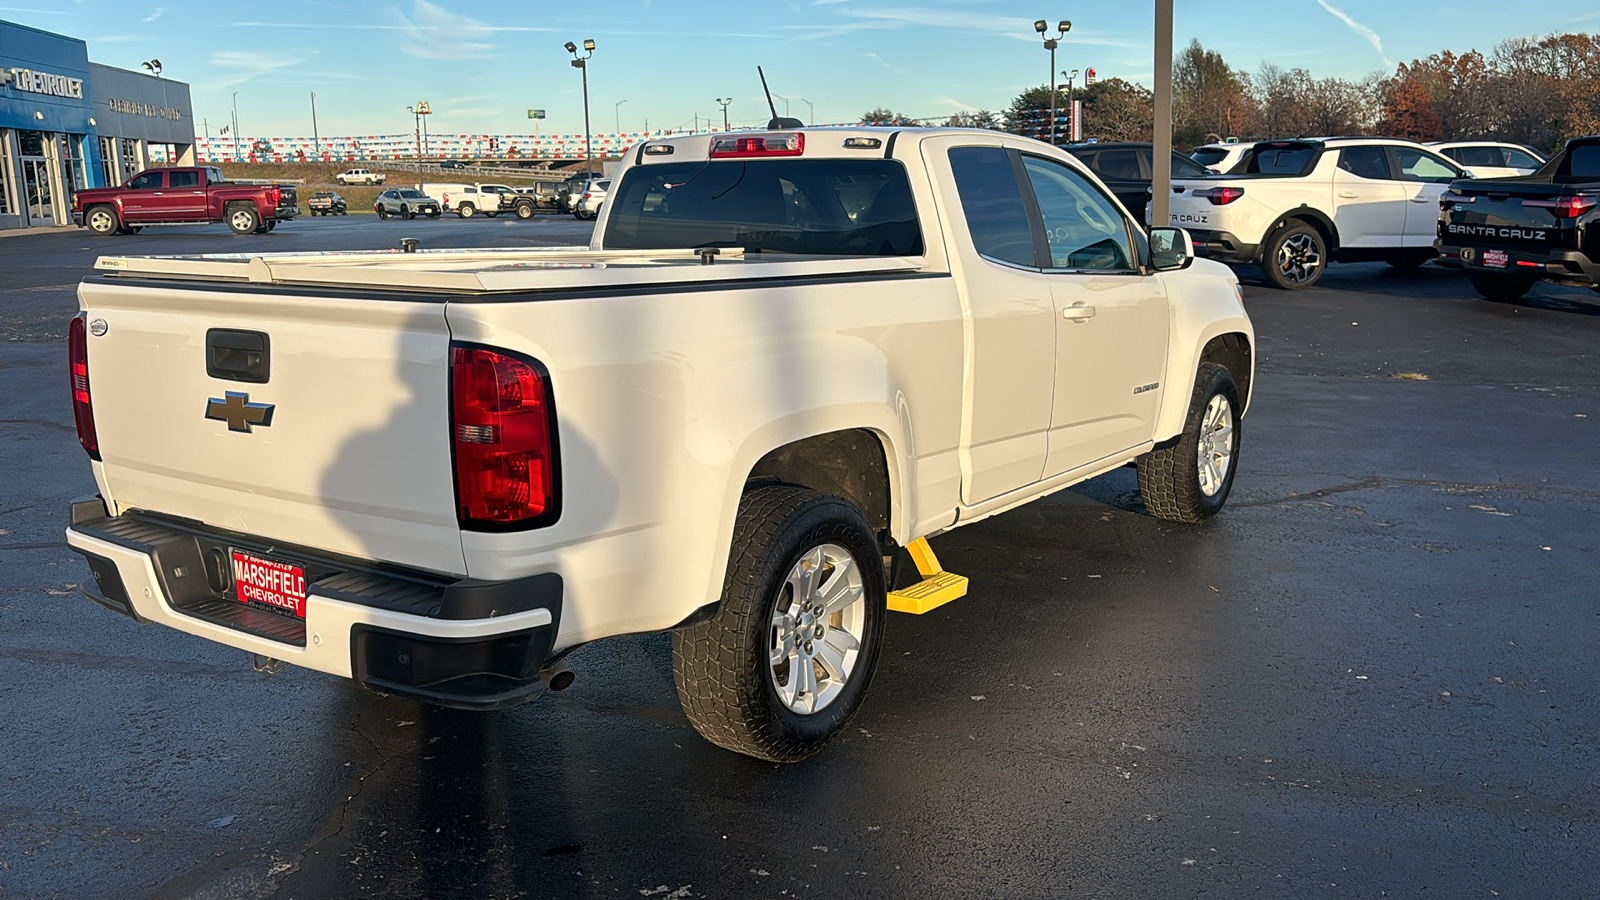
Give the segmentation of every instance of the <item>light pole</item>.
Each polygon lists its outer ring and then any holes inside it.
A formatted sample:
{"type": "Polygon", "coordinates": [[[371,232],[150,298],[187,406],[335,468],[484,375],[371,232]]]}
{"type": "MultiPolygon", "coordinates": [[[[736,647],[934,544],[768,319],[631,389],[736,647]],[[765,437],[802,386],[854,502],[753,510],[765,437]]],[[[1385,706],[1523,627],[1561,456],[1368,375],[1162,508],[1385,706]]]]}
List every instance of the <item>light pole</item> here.
{"type": "Polygon", "coordinates": [[[314,154],[320,160],[320,142],[317,124],[315,102],[315,91],[310,92],[311,112],[313,122],[314,142],[314,154]]]}
{"type": "Polygon", "coordinates": [[[408,106],[407,110],[414,115],[417,145],[417,158],[418,190],[422,190],[424,185],[423,176],[423,129],[425,125],[424,116],[431,114],[431,109],[426,101],[420,101],[413,106],[408,106]]]}
{"type": "Polygon", "coordinates": [[[715,102],[721,106],[724,120],[724,133],[729,131],[728,107],[731,103],[733,98],[716,98],[715,102]]]}
{"type": "Polygon", "coordinates": [[[808,108],[808,116],[813,126],[817,124],[814,113],[814,105],[811,101],[805,98],[795,98],[807,104],[808,108]]]}
{"type": "Polygon", "coordinates": [[[627,98],[614,103],[614,114],[615,118],[616,134],[620,136],[620,105],[628,102],[627,98]]]}
{"type": "Polygon", "coordinates": [[[587,62],[592,56],[596,45],[594,39],[587,39],[583,41],[583,50],[587,52],[582,56],[578,56],[578,47],[572,42],[566,42],[565,48],[574,58],[570,65],[581,70],[585,125],[585,178],[592,177],[592,140],[587,92],[587,62]]]}
{"type": "Polygon", "coordinates": [[[1050,113],[1049,128],[1049,142],[1054,146],[1056,131],[1056,71],[1054,67],[1055,51],[1060,40],[1070,31],[1071,22],[1067,20],[1060,20],[1058,27],[1059,34],[1054,38],[1046,36],[1048,24],[1045,20],[1036,20],[1034,26],[1037,33],[1044,38],[1043,45],[1050,53],[1049,74],[1050,113]]]}
{"type": "Polygon", "coordinates": [[[233,136],[235,148],[234,161],[238,161],[240,155],[239,150],[239,142],[240,138],[238,117],[237,112],[237,90],[232,95],[233,111],[232,116],[233,136]]]}
{"type": "Polygon", "coordinates": [[[1074,102],[1074,83],[1079,74],[1079,69],[1073,69],[1069,71],[1063,70],[1061,74],[1068,79],[1068,106],[1067,104],[1069,123],[1069,143],[1079,140],[1079,125],[1074,102]]]}
{"type": "Polygon", "coordinates": [[[141,63],[142,68],[151,72],[155,77],[160,78],[162,68],[162,62],[158,59],[152,59],[152,60],[141,63]]]}

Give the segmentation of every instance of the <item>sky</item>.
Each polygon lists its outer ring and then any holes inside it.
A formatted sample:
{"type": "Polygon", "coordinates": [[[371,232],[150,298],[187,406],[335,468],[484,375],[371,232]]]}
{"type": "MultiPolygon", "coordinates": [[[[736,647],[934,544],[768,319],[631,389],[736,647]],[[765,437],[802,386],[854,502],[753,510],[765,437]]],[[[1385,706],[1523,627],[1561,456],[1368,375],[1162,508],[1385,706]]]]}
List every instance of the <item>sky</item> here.
{"type": "MultiPolygon", "coordinates": [[[[913,117],[944,116],[967,109],[1003,110],[1022,90],[1045,83],[1051,60],[1032,24],[1038,18],[1073,20],[1056,53],[1056,71],[1079,69],[1151,84],[1153,2],[1075,4],[1053,0],[746,0],[624,0],[552,3],[547,0],[354,0],[229,4],[168,0],[0,0],[0,19],[85,39],[92,62],[138,70],[145,59],[161,59],[165,76],[190,83],[197,131],[215,133],[231,116],[235,91],[243,135],[310,136],[312,91],[322,135],[402,134],[413,129],[407,105],[428,100],[431,133],[534,133],[529,108],[545,109],[542,133],[582,133],[584,125],[580,74],[562,45],[591,38],[598,44],[588,65],[592,131],[682,128],[721,114],[720,97],[734,126],[763,124],[769,116],[755,66],[763,65],[780,113],[818,124],[854,121],[868,109],[884,106],[913,117]]],[[[1352,79],[1443,50],[1491,49],[1503,39],[1567,31],[1600,32],[1600,6],[1593,0],[1541,0],[1508,15],[1504,0],[1176,0],[1175,49],[1196,38],[1237,67],[1255,71],[1264,63],[1352,79]]]]}

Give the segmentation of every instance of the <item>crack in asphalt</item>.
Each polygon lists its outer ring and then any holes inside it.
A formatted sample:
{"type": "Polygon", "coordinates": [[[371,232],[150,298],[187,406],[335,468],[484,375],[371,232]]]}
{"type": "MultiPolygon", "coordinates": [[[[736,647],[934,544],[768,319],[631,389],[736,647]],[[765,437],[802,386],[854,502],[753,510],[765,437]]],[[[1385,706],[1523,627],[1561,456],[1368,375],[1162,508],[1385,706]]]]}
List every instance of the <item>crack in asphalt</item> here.
{"type": "Polygon", "coordinates": [[[45,419],[0,419],[0,425],[31,425],[53,429],[70,433],[76,433],[76,426],[45,419]]]}
{"type": "Polygon", "coordinates": [[[1392,478],[1384,476],[1372,476],[1347,484],[1316,489],[1312,491],[1258,500],[1234,501],[1228,505],[1237,508],[1247,508],[1269,506],[1290,502],[1314,500],[1331,495],[1376,488],[1415,486],[1439,488],[1465,493],[1483,493],[1498,492],[1551,493],[1578,498],[1600,498],[1600,492],[1579,490],[1550,485],[1534,485],[1517,483],[1479,484],[1421,479],[1392,478]]]}

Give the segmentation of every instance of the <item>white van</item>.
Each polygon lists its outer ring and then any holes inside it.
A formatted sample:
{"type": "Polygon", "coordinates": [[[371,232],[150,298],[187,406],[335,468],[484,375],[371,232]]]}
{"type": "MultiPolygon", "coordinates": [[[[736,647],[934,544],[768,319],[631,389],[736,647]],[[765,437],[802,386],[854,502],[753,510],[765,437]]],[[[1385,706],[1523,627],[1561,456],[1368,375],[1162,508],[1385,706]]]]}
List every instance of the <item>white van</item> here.
{"type": "Polygon", "coordinates": [[[470,218],[480,213],[493,217],[500,211],[500,195],[490,191],[480,190],[478,185],[459,183],[434,183],[419,187],[426,195],[438,201],[444,211],[453,211],[463,218],[470,218]]]}

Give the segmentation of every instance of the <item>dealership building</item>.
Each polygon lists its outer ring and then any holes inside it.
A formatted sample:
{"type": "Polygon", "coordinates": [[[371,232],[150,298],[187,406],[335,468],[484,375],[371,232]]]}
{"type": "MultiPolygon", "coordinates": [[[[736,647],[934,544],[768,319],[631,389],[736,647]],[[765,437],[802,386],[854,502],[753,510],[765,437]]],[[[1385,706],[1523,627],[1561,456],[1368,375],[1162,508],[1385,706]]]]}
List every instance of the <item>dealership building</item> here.
{"type": "Polygon", "coordinates": [[[0,230],[70,224],[71,194],[81,188],[119,184],[157,158],[193,165],[195,140],[189,86],[181,82],[89,62],[85,41],[0,20],[0,230]]]}

